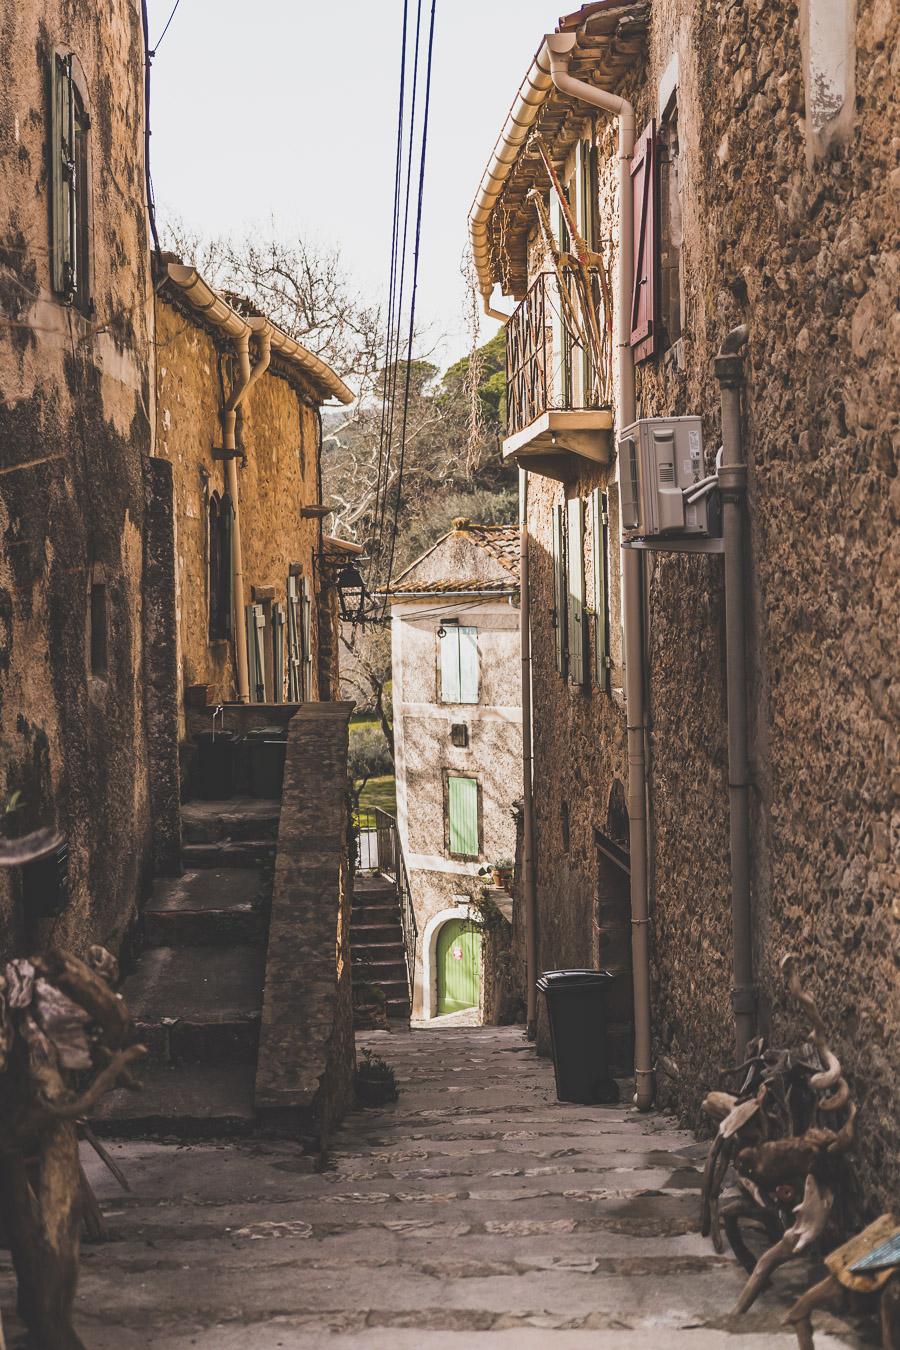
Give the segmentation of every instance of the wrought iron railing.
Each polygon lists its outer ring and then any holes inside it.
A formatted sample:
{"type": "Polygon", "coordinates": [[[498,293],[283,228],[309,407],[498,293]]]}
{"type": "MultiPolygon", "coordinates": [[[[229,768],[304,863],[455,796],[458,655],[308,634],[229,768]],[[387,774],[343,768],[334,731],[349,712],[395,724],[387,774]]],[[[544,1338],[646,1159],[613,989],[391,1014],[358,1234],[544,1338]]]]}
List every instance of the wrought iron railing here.
{"type": "Polygon", "coordinates": [[[358,869],[377,872],[394,882],[399,898],[410,1000],[413,994],[418,933],[412,902],[408,875],[396,820],[393,816],[379,808],[363,809],[358,812],[359,842],[358,869]]]}
{"type": "Polygon", "coordinates": [[[586,284],[578,269],[565,267],[558,272],[540,273],[506,325],[507,395],[507,436],[515,435],[548,410],[585,410],[608,406],[611,390],[611,319],[605,300],[608,289],[598,276],[590,281],[590,303],[586,298],[586,284]],[[592,311],[590,324],[584,309],[589,302],[592,311]]]}

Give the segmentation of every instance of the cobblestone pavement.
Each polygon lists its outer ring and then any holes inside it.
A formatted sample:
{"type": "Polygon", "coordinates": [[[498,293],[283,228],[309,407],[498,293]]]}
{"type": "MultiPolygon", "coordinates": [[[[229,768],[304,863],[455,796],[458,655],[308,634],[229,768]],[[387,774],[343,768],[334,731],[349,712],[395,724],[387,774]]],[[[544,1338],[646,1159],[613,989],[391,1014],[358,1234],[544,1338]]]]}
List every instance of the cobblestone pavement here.
{"type": "MultiPolygon", "coordinates": [[[[329,1169],[320,1172],[289,1143],[250,1141],[194,1145],[124,1142],[111,1146],[134,1188],[125,1196],[101,1166],[84,1159],[115,1235],[113,1244],[85,1247],[79,1294],[79,1329],[89,1350],[314,1350],[614,1350],[789,1350],[797,1341],[779,1326],[784,1309],[813,1273],[803,1264],[779,1276],[775,1288],[742,1320],[727,1316],[743,1283],[743,1272],[695,1232],[704,1147],[659,1115],[641,1116],[628,1107],[581,1107],[556,1102],[551,1065],[539,1059],[518,1028],[425,1028],[406,1033],[368,1033],[359,1040],[395,1065],[402,1090],[397,1104],[353,1114],[336,1138],[329,1169]]],[[[816,1338],[820,1350],[861,1346],[841,1320],[830,1318],[816,1338]]],[[[11,1277],[5,1264],[0,1283],[11,1348],[17,1347],[11,1277]]]]}

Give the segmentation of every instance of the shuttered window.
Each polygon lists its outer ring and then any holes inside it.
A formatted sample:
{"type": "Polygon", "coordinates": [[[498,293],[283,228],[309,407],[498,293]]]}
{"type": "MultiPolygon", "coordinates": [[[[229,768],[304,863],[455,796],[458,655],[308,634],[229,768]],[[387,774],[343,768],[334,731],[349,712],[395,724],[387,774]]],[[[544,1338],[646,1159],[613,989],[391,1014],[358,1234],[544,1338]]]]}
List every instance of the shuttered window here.
{"type": "Polygon", "coordinates": [[[234,514],[232,500],[228,493],[220,499],[215,492],[210,498],[208,506],[208,589],[209,599],[208,632],[210,640],[232,639],[233,635],[233,526],[234,514]]]}
{"type": "Polygon", "coordinates": [[[51,288],[86,314],[90,309],[89,274],[89,120],[73,78],[72,54],[56,51],[51,58],[50,83],[51,118],[50,132],[51,194],[51,288]]]}
{"type": "Polygon", "coordinates": [[[659,263],[658,224],[659,213],[658,196],[658,153],[655,120],[651,120],[635,146],[631,169],[634,210],[634,286],[632,302],[630,341],[636,363],[652,355],[658,350],[658,301],[657,282],[659,263]]]}
{"type": "Polygon", "coordinates": [[[478,793],[478,784],[475,778],[449,776],[448,783],[449,850],[452,855],[476,858],[479,854],[478,793]]]}
{"type": "Polygon", "coordinates": [[[263,606],[259,604],[251,604],[246,607],[249,689],[249,702],[265,703],[265,667],[264,644],[265,616],[263,606]]]}
{"type": "Polygon", "coordinates": [[[609,689],[609,620],[606,563],[608,536],[608,516],[606,495],[598,487],[592,495],[592,546],[594,626],[594,670],[596,684],[605,691],[609,689]]]}
{"type": "Polygon", "coordinates": [[[312,603],[309,579],[304,575],[301,580],[301,623],[302,669],[301,694],[303,701],[311,701],[313,684],[312,678],[313,672],[312,666],[313,658],[311,638],[311,615],[312,603]]]}
{"type": "Polygon", "coordinates": [[[273,701],[279,703],[284,701],[284,662],[285,608],[280,602],[273,605],[272,618],[273,680],[273,701]]]}
{"type": "Polygon", "coordinates": [[[585,680],[585,621],[584,610],[585,588],[584,563],[584,525],[583,502],[580,497],[571,499],[566,503],[567,519],[567,565],[568,640],[569,676],[574,684],[583,684],[585,680]]]}
{"type": "Polygon", "coordinates": [[[287,626],[288,661],[288,701],[293,703],[301,701],[301,662],[299,601],[296,576],[290,576],[287,581],[287,610],[286,614],[287,626]]]}
{"type": "Polygon", "coordinates": [[[479,676],[477,638],[477,628],[469,626],[449,625],[445,629],[445,634],[440,640],[441,701],[447,703],[477,703],[479,695],[479,676]]]}
{"type": "Polygon", "coordinates": [[[566,590],[564,542],[565,538],[564,506],[553,506],[553,541],[554,606],[552,611],[555,635],[556,667],[559,673],[565,677],[567,671],[566,634],[566,590]]]}

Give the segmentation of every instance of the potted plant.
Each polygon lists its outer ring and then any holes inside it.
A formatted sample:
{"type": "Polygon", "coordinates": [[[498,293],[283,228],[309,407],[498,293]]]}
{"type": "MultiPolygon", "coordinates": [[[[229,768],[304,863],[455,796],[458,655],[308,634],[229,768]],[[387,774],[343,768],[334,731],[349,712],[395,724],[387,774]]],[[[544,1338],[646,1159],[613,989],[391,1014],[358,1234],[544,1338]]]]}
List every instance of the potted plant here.
{"type": "Polygon", "coordinates": [[[494,885],[499,888],[503,888],[510,891],[512,885],[514,864],[512,858],[501,858],[493,863],[492,868],[494,885]]]}
{"type": "Polygon", "coordinates": [[[368,1049],[364,1049],[362,1061],[358,1065],[356,1073],[356,1103],[361,1106],[377,1106],[398,1100],[399,1092],[393,1068],[379,1056],[368,1049]]]}

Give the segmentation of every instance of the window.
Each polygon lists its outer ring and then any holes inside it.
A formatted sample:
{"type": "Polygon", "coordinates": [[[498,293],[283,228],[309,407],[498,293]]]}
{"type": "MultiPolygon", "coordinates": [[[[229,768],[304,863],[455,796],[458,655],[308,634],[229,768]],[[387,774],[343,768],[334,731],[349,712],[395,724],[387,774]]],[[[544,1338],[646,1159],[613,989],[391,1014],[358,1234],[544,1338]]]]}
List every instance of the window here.
{"type": "Polygon", "coordinates": [[[444,634],[440,639],[440,667],[441,701],[447,703],[477,703],[479,695],[479,672],[476,628],[454,624],[447,620],[443,624],[444,634]]]}
{"type": "Polygon", "coordinates": [[[670,348],[682,337],[682,219],[679,174],[679,150],[677,105],[674,101],[659,130],[659,300],[662,350],[670,348]]]}
{"type": "Polygon", "coordinates": [[[107,590],[105,584],[91,583],[89,598],[89,642],[91,675],[97,678],[106,679],[108,674],[108,629],[107,590]]]}
{"type": "Polygon", "coordinates": [[[279,703],[284,701],[284,653],[285,607],[279,602],[275,602],[272,607],[271,621],[273,685],[273,701],[279,703]]]}
{"type": "Polygon", "coordinates": [[[465,724],[451,724],[451,742],[454,747],[461,748],[466,748],[469,742],[468,731],[468,726],[465,724]]]}
{"type": "Polygon", "coordinates": [[[553,535],[552,539],[554,588],[554,606],[551,612],[554,624],[556,663],[558,672],[565,677],[567,670],[566,621],[566,586],[564,545],[565,535],[563,519],[564,507],[558,505],[553,507],[553,535]]]}
{"type": "Polygon", "coordinates": [[[607,495],[598,488],[593,491],[591,503],[592,526],[593,599],[594,619],[594,670],[596,684],[603,690],[609,690],[611,659],[609,653],[609,608],[606,569],[609,523],[607,495]]]}
{"type": "Polygon", "coordinates": [[[582,499],[578,497],[568,500],[566,504],[567,522],[567,551],[568,672],[573,684],[585,684],[585,621],[584,610],[585,588],[584,555],[584,516],[582,499]]]}
{"type": "Polygon", "coordinates": [[[73,53],[56,50],[51,61],[51,206],[52,228],[51,251],[52,289],[86,315],[92,311],[90,292],[90,155],[89,136],[90,120],[73,69],[73,53]]]}
{"type": "Polygon", "coordinates": [[[287,588],[288,685],[288,702],[311,701],[312,693],[311,600],[308,579],[304,576],[291,575],[288,579],[287,588]]]}
{"type": "Polygon", "coordinates": [[[266,624],[265,611],[262,603],[246,605],[249,688],[249,702],[265,703],[266,699],[266,672],[264,635],[266,624]]]}
{"type": "Polygon", "coordinates": [[[231,497],[227,494],[220,499],[217,493],[213,493],[208,504],[208,552],[209,640],[214,641],[233,638],[233,529],[234,511],[231,497]]]}
{"type": "Polygon", "coordinates": [[[447,782],[449,853],[453,856],[475,858],[479,857],[479,795],[477,778],[448,775],[447,782]]]}

